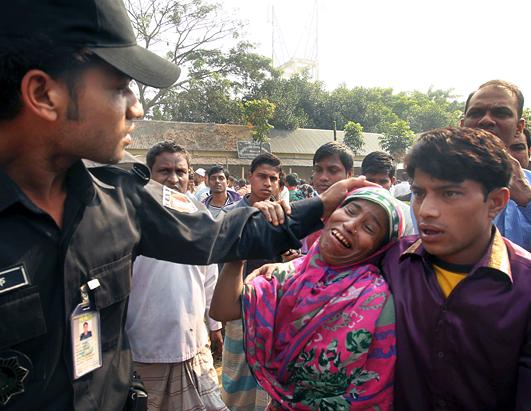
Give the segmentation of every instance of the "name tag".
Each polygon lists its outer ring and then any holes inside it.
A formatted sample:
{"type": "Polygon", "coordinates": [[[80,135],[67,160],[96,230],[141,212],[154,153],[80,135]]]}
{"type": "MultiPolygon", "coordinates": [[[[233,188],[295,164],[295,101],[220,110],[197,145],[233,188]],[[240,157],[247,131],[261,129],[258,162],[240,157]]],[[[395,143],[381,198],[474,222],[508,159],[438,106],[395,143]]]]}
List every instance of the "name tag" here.
{"type": "Polygon", "coordinates": [[[24,267],[21,265],[0,272],[0,294],[4,293],[29,284],[28,278],[24,267]]]}
{"type": "Polygon", "coordinates": [[[102,366],[102,353],[100,327],[100,319],[99,312],[93,309],[89,306],[78,305],[71,316],[71,331],[72,351],[74,370],[74,379],[78,379],[84,375],[89,373],[102,366]]]}

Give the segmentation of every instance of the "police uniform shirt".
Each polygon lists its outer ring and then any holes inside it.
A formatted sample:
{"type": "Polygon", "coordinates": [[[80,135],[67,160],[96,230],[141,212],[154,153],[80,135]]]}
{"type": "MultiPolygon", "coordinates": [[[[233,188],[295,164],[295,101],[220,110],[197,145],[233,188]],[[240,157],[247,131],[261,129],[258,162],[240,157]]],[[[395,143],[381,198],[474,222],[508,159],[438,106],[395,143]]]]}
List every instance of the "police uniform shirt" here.
{"type": "Polygon", "coordinates": [[[0,407],[3,401],[6,409],[32,409],[121,410],[125,401],[131,373],[131,359],[124,328],[132,262],[137,254],[187,264],[203,264],[249,258],[272,257],[290,248],[300,248],[298,239],[321,227],[322,202],[318,199],[306,200],[292,206],[292,217],[284,225],[275,227],[266,222],[256,208],[240,208],[215,221],[200,204],[194,213],[179,213],[162,206],[163,186],[151,181],[147,183],[147,171],[131,166],[133,172],[110,166],[87,170],[80,161],[68,171],[66,183],[68,193],[64,208],[63,228],[59,229],[51,217],[34,205],[9,177],[0,170],[0,383],[0,407]],[[91,300],[100,313],[103,366],[75,381],[73,377],[69,316],[80,301],[80,286],[92,279],[97,279],[100,285],[91,292],[91,300]]]}

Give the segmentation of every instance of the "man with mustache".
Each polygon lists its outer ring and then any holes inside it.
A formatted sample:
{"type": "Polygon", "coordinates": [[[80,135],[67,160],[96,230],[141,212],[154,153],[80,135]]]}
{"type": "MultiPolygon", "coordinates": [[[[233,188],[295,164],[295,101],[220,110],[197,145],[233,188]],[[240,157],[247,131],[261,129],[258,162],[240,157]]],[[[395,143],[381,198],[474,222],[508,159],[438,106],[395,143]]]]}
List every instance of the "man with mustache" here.
{"type": "MultiPolygon", "coordinates": [[[[519,88],[508,82],[500,80],[493,80],[483,84],[474,92],[469,95],[465,107],[464,117],[461,122],[461,126],[479,128],[489,131],[501,139],[506,148],[510,147],[515,136],[523,133],[526,121],[522,118],[524,102],[524,98],[519,88]]],[[[517,160],[511,157],[513,168],[513,176],[510,187],[511,198],[506,208],[502,210],[496,218],[495,223],[502,235],[531,252],[531,207],[528,203],[531,199],[531,172],[523,168],[517,160]]]]}
{"type": "Polygon", "coordinates": [[[340,183],[332,197],[303,201],[293,207],[292,217],[280,225],[277,212],[282,206],[272,203],[266,220],[255,208],[241,208],[216,220],[178,191],[149,180],[149,169],[140,164],[106,166],[101,164],[117,164],[125,155],[125,147],[132,142],[133,120],[143,117],[143,109],[130,87],[131,79],[156,88],[168,87],[178,79],[179,69],[173,64],[138,46],[123,2],[116,0],[17,0],[5,5],[0,16],[0,208],[0,407],[22,410],[121,410],[125,403],[131,376],[132,366],[129,344],[124,330],[133,260],[139,255],[188,264],[204,264],[244,258],[271,257],[290,248],[299,247],[298,239],[321,227],[320,219],[333,211],[356,181],[340,183]],[[78,330],[84,321],[91,322],[94,336],[80,344],[78,330]],[[88,170],[82,158],[98,164],[88,170]]]}

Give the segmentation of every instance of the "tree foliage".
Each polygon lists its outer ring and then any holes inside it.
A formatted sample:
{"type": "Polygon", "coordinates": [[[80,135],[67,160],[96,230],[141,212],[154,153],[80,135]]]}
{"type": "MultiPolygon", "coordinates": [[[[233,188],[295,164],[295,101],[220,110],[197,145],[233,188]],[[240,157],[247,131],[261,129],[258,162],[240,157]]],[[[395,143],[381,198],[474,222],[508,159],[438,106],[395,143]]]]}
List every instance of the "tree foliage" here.
{"type": "Polygon", "coordinates": [[[269,122],[273,116],[275,111],[275,105],[266,99],[261,99],[259,100],[250,100],[243,103],[243,109],[244,117],[248,125],[251,129],[251,133],[252,137],[255,142],[268,142],[268,132],[274,127],[269,122]]]}
{"type": "Polygon", "coordinates": [[[382,127],[382,135],[379,139],[380,145],[396,159],[398,160],[402,159],[407,149],[413,144],[415,137],[415,133],[410,128],[408,123],[404,120],[399,119],[397,121],[387,124],[382,127]]]}
{"type": "MultiPolygon", "coordinates": [[[[239,39],[242,24],[225,14],[221,5],[209,3],[210,0],[126,0],[130,16],[140,45],[162,54],[182,68],[181,78],[169,90],[158,90],[139,85],[139,98],[148,117],[163,120],[246,124],[249,120],[245,102],[266,100],[277,108],[266,122],[279,129],[314,128],[331,129],[336,122],[338,129],[350,130],[349,121],[358,124],[364,131],[383,134],[381,145],[393,155],[400,157],[411,143],[415,134],[434,128],[458,124],[464,104],[456,99],[451,90],[429,89],[426,93],[418,91],[396,93],[390,88],[347,87],[343,84],[331,91],[326,90],[323,83],[312,80],[306,72],[286,79],[272,67],[270,59],[255,53],[254,45],[239,39]],[[227,49],[220,48],[221,41],[225,44],[230,43],[227,49]]],[[[352,137],[352,149],[358,150],[359,141],[352,137]]],[[[531,120],[529,110],[525,114],[531,120]]]]}
{"type": "Polygon", "coordinates": [[[126,4],[139,44],[148,49],[164,54],[167,59],[181,68],[181,77],[174,86],[168,89],[155,89],[138,84],[139,99],[149,117],[155,107],[160,105],[171,106],[167,108],[157,108],[156,113],[180,112],[179,108],[170,107],[175,104],[175,97],[190,91],[192,96],[205,93],[205,89],[216,79],[221,78],[230,81],[230,89],[224,96],[231,99],[234,94],[252,87],[254,82],[263,80],[268,72],[270,59],[252,52],[254,48],[249,42],[238,41],[241,23],[225,15],[220,4],[212,4],[202,0],[126,0],[126,4]],[[230,39],[235,43],[227,52],[220,49],[220,41],[230,39]]]}
{"type": "Polygon", "coordinates": [[[523,112],[523,118],[524,118],[526,122],[526,126],[527,128],[531,128],[531,109],[529,108],[525,108],[523,112]]]}
{"type": "Polygon", "coordinates": [[[351,121],[346,123],[344,130],[344,142],[356,155],[360,152],[363,147],[364,143],[363,136],[363,127],[361,124],[351,121]]]}
{"type": "MultiPolygon", "coordinates": [[[[316,128],[320,126],[320,116],[324,109],[324,104],[327,94],[323,87],[322,83],[310,81],[307,74],[300,75],[296,75],[288,79],[282,78],[280,73],[273,71],[270,78],[265,79],[262,83],[257,86],[251,94],[252,98],[265,98],[274,103],[277,108],[271,123],[277,128],[290,130],[302,127],[316,128]]],[[[329,123],[326,128],[331,128],[332,123],[329,123]]]]}

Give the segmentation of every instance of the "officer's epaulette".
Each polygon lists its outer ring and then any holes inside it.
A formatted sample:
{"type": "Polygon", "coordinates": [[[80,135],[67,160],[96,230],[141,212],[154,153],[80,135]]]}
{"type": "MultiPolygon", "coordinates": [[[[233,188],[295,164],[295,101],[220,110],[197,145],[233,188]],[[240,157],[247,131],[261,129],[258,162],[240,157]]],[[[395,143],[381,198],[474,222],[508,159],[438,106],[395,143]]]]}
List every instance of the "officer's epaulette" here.
{"type": "Polygon", "coordinates": [[[99,163],[89,160],[82,160],[90,173],[101,179],[101,174],[106,172],[117,173],[125,173],[134,176],[135,180],[142,185],[146,185],[150,179],[150,172],[148,167],[144,164],[140,162],[130,155],[127,155],[121,162],[112,165],[99,163]]]}

